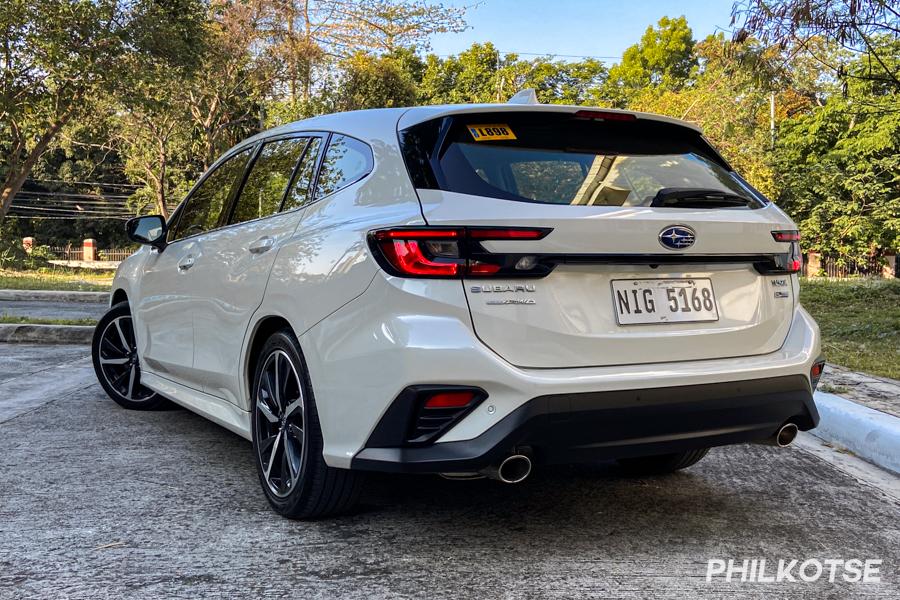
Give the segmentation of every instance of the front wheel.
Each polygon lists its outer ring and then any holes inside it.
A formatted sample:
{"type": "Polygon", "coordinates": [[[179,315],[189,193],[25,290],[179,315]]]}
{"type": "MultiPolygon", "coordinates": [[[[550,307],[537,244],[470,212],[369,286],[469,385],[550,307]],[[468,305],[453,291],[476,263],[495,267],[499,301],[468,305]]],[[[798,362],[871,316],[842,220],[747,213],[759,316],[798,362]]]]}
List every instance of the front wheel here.
{"type": "Polygon", "coordinates": [[[358,502],[361,475],[352,471],[328,467],[323,458],[323,438],[309,378],[294,333],[287,328],[272,335],[263,346],[254,378],[252,417],[252,440],[260,482],[267,499],[275,511],[285,517],[295,519],[311,519],[348,512],[358,502]]]}
{"type": "Polygon", "coordinates": [[[620,459],[617,461],[621,469],[630,475],[648,475],[669,473],[692,466],[698,462],[708,454],[710,448],[704,448],[696,450],[660,455],[620,459]]]}
{"type": "Polygon", "coordinates": [[[139,410],[154,410],[168,406],[168,401],[158,394],[141,384],[140,368],[130,308],[127,302],[120,302],[113,306],[98,322],[92,340],[92,360],[96,375],[102,387],[115,402],[125,408],[139,410]]]}

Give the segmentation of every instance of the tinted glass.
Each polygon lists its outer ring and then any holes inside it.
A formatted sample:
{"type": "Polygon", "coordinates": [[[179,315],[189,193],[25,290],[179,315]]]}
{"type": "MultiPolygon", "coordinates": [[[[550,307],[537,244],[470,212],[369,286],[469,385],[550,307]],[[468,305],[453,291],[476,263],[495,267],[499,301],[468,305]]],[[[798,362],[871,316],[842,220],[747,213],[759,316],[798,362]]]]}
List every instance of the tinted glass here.
{"type": "Polygon", "coordinates": [[[317,184],[316,197],[320,198],[336,191],[360,179],[371,171],[373,164],[373,158],[370,148],[364,143],[356,139],[341,135],[334,135],[326,151],[317,184]]]}
{"type": "Polygon", "coordinates": [[[306,145],[306,138],[292,138],[265,143],[254,163],[238,198],[230,223],[238,223],[264,217],[277,212],[294,168],[306,145]]]}
{"type": "Polygon", "coordinates": [[[309,143],[299,166],[295,179],[285,200],[283,211],[290,210],[298,207],[306,203],[309,199],[310,189],[316,163],[318,159],[321,142],[320,138],[309,138],[309,143]]]}
{"type": "Polygon", "coordinates": [[[682,126],[650,120],[599,120],[579,118],[567,113],[489,113],[468,115],[427,122],[401,132],[401,146],[415,187],[437,189],[500,199],[567,205],[649,206],[662,190],[708,190],[752,199],[757,196],[738,179],[698,132],[682,126]]]}
{"type": "Polygon", "coordinates": [[[239,153],[218,166],[213,172],[208,175],[187,201],[181,212],[174,234],[172,239],[178,239],[207,231],[216,227],[223,208],[230,195],[233,186],[243,172],[250,153],[250,149],[239,153]]]}

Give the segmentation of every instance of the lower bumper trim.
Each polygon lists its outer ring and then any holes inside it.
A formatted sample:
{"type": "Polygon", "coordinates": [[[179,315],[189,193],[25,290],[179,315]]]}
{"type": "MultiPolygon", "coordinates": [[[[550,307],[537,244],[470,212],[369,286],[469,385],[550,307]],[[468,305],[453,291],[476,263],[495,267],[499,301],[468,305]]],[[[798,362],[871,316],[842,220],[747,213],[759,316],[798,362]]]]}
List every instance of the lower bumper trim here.
{"type": "Polygon", "coordinates": [[[422,447],[372,447],[369,443],[351,462],[352,469],[415,473],[472,472],[481,470],[521,446],[529,446],[537,464],[571,463],[667,453],[760,440],[772,436],[786,421],[794,422],[802,431],[814,428],[819,420],[808,378],[802,375],[779,377],[710,384],[631,390],[541,396],[528,401],[479,436],[470,440],[438,443],[422,447]]]}

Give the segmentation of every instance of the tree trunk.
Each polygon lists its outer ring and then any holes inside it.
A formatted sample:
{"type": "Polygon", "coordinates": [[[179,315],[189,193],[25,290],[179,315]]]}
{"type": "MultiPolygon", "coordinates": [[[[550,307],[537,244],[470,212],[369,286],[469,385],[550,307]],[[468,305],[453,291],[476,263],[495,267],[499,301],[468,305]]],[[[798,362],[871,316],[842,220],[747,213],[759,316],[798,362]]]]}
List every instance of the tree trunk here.
{"type": "Polygon", "coordinates": [[[14,198],[19,191],[37,162],[61,128],[65,125],[72,115],[74,109],[70,108],[56,119],[44,133],[22,163],[8,172],[0,190],[0,224],[4,220],[14,198]]]}

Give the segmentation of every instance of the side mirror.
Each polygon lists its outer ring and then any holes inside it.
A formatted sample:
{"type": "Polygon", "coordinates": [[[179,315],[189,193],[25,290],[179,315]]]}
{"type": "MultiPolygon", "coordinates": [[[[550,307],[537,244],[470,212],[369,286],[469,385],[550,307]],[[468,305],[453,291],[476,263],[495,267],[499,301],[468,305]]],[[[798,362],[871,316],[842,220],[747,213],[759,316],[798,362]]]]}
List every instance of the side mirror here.
{"type": "Polygon", "coordinates": [[[150,245],[161,251],[166,246],[167,228],[165,220],[158,215],[134,217],[126,222],[126,233],[131,240],[141,244],[150,245]]]}

